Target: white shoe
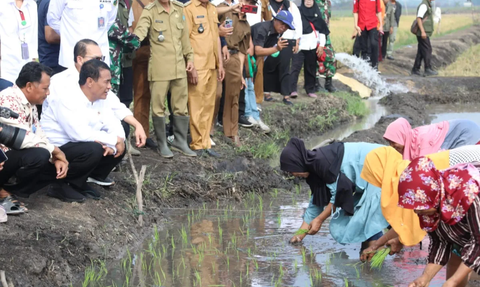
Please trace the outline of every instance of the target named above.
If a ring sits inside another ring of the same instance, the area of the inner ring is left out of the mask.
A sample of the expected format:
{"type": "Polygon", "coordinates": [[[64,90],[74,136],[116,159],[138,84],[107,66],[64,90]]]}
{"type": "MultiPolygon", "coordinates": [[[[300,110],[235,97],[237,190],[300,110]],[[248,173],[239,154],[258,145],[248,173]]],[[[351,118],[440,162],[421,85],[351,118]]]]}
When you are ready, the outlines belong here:
{"type": "Polygon", "coordinates": [[[257,104],[257,111],[262,112],[262,108],[261,108],[260,104],[257,104]]]}
{"type": "Polygon", "coordinates": [[[216,144],[210,137],[211,146],[216,146],[216,144]]]}
{"type": "Polygon", "coordinates": [[[253,126],[257,126],[260,124],[251,116],[250,115],[247,119],[248,123],[249,121],[253,126]]]}
{"type": "Polygon", "coordinates": [[[257,123],[261,130],[265,133],[269,133],[271,130],[268,126],[261,121],[261,120],[260,118],[257,122],[257,123]]]}

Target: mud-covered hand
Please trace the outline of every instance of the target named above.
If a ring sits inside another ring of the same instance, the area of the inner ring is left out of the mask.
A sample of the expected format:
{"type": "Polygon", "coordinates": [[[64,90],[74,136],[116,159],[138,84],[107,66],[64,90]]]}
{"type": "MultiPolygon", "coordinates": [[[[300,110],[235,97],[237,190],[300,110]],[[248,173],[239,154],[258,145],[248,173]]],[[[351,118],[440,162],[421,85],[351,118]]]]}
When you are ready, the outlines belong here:
{"type": "Polygon", "coordinates": [[[315,235],[320,229],[323,223],[323,221],[317,218],[316,218],[312,220],[308,227],[308,234],[311,235],[315,235]]]}
{"type": "Polygon", "coordinates": [[[390,251],[389,255],[393,255],[400,252],[403,248],[404,245],[400,242],[399,238],[397,237],[398,238],[390,239],[386,244],[386,246],[390,247],[391,250],[390,251]]]}
{"type": "Polygon", "coordinates": [[[429,285],[429,281],[423,276],[421,276],[407,286],[410,287],[427,287],[429,285]]]}
{"type": "Polygon", "coordinates": [[[195,68],[194,67],[192,71],[187,73],[188,75],[188,82],[193,85],[197,85],[198,81],[198,74],[195,68]]]}
{"type": "Polygon", "coordinates": [[[365,249],[364,249],[360,257],[361,262],[370,261],[371,259],[374,255],[377,249],[374,249],[373,247],[369,247],[365,249]]]}

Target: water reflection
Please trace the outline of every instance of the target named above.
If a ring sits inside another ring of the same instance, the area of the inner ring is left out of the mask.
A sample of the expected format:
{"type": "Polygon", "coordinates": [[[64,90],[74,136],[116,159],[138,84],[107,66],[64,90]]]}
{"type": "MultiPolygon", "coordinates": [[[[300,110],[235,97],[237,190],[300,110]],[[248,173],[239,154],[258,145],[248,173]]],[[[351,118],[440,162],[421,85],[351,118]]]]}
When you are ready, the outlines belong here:
{"type": "MultiPolygon", "coordinates": [[[[131,260],[127,258],[118,266],[113,266],[108,275],[93,286],[300,286],[345,286],[347,281],[350,286],[405,286],[406,281],[411,280],[421,274],[425,265],[428,242],[424,242],[424,249],[420,250],[418,246],[406,248],[402,255],[387,258],[382,271],[370,270],[369,266],[358,265],[360,244],[343,245],[336,243],[329,234],[327,221],[317,235],[305,237],[302,245],[294,246],[288,244],[288,240],[301,224],[303,211],[307,204],[306,196],[283,195],[276,198],[263,199],[254,196],[246,200],[243,207],[230,206],[220,210],[214,207],[197,210],[170,211],[170,228],[155,234],[131,260]]],[[[432,282],[431,286],[441,286],[445,274],[443,270],[432,282]]]]}

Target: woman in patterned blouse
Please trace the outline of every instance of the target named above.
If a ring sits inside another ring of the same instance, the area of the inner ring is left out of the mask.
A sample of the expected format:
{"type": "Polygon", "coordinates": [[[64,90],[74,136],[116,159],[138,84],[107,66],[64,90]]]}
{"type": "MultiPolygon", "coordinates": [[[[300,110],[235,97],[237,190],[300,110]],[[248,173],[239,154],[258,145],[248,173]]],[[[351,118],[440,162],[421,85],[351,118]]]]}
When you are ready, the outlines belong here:
{"type": "Polygon", "coordinates": [[[399,199],[399,206],[406,209],[411,209],[418,215],[421,228],[428,232],[431,241],[429,251],[428,264],[424,271],[423,275],[410,284],[409,287],[419,287],[428,286],[431,280],[450,259],[453,253],[460,257],[462,261],[455,270],[447,270],[447,280],[443,286],[466,286],[471,270],[480,273],[480,200],[478,196],[480,189],[480,172],[471,164],[459,164],[444,170],[438,170],[431,159],[424,157],[420,157],[411,162],[401,175],[398,187],[399,199]]]}

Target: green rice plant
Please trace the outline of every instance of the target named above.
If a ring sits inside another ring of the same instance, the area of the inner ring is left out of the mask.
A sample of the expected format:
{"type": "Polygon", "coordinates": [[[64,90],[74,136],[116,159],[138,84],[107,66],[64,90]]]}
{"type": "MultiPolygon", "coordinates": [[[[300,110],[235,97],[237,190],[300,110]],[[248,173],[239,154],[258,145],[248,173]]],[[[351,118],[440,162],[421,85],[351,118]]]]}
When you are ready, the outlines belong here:
{"type": "Polygon", "coordinates": [[[390,247],[388,247],[377,251],[373,257],[372,257],[370,265],[371,269],[374,269],[381,270],[382,267],[385,259],[386,257],[390,252],[390,247]]]}
{"type": "Polygon", "coordinates": [[[302,251],[302,260],[305,265],[306,263],[306,248],[302,248],[301,253],[302,251]]]}
{"type": "Polygon", "coordinates": [[[300,184],[296,184],[295,186],[296,194],[299,195],[301,190],[301,188],[300,184]]]}
{"type": "Polygon", "coordinates": [[[294,233],[295,236],[307,234],[309,230],[307,229],[300,229],[294,233]]]}
{"type": "Polygon", "coordinates": [[[182,238],[182,242],[184,245],[188,244],[188,236],[186,230],[184,226],[182,226],[182,228],[180,232],[182,238]]]}
{"type": "Polygon", "coordinates": [[[348,284],[348,280],[349,279],[345,278],[344,277],[345,287],[346,287],[350,286],[348,284]]]}

